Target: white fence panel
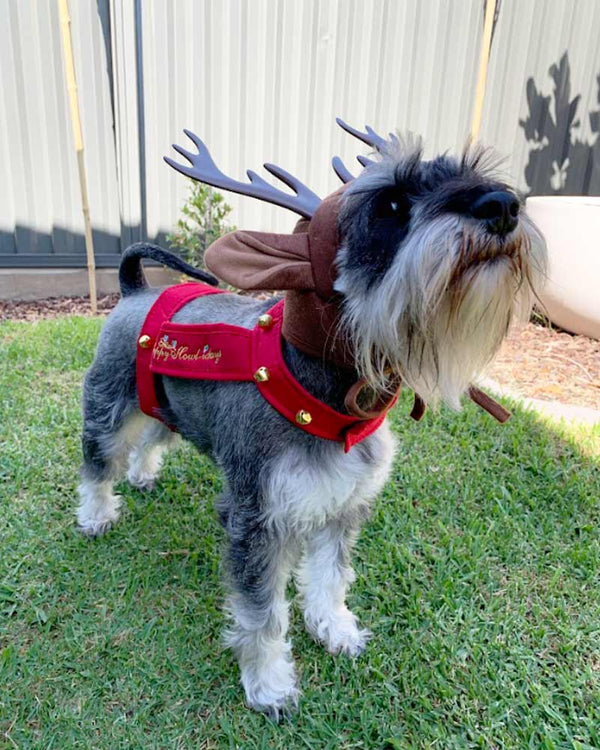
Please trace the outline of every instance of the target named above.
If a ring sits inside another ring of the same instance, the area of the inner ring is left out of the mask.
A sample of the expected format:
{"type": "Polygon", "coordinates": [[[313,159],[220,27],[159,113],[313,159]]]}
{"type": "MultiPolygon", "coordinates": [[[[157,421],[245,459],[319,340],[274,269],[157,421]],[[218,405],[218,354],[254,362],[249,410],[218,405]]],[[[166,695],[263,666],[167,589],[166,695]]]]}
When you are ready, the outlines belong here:
{"type": "MultiPolygon", "coordinates": [[[[246,168],[258,169],[264,161],[273,161],[299,177],[321,196],[331,192],[339,184],[329,164],[332,156],[339,153],[350,166],[362,148],[334,124],[336,114],[362,129],[366,122],[385,133],[394,128],[417,131],[425,137],[429,153],[464,145],[469,128],[483,11],[481,3],[444,0],[401,2],[394,0],[302,0],[206,0],[202,3],[191,0],[145,0],[142,4],[148,231],[151,236],[172,227],[185,194],[185,180],[161,162],[172,141],[184,144],[183,126],[204,138],[221,169],[241,180],[246,168]]],[[[291,213],[251,199],[231,195],[227,199],[234,207],[233,222],[238,226],[286,231],[294,222],[291,213]]]]}
{"type": "MultiPolygon", "coordinates": [[[[56,0],[0,0],[0,147],[3,159],[0,201],[0,258],[5,266],[12,262],[22,265],[85,264],[83,225],[77,168],[64,78],[58,10],[56,0]]],[[[96,253],[100,256],[119,253],[120,218],[117,185],[108,55],[104,33],[109,27],[107,3],[101,2],[71,2],[72,32],[85,147],[85,156],[96,253]]]]}
{"type": "Polygon", "coordinates": [[[539,194],[561,191],[567,194],[600,194],[600,145],[596,112],[600,111],[600,1],[592,0],[502,0],[497,27],[494,36],[483,118],[482,139],[495,146],[500,153],[508,156],[507,169],[521,189],[539,194]],[[526,91],[527,81],[531,78],[538,93],[531,110],[526,91]],[[536,132],[527,135],[522,123],[529,120],[536,132]],[[553,81],[549,71],[555,65],[557,81],[553,81]],[[572,103],[574,116],[570,122],[568,108],[572,103]],[[548,110],[543,103],[542,97],[548,97],[548,110]]]}
{"type": "MultiPolygon", "coordinates": [[[[71,0],[72,29],[82,117],[97,265],[114,265],[123,246],[142,237],[162,239],[173,228],[186,194],[186,180],[162,162],[173,141],[185,145],[184,126],[203,137],[222,170],[241,180],[247,167],[259,171],[264,160],[281,164],[323,197],[339,185],[329,163],[336,153],[358,171],[354,157],[367,149],[336,127],[335,115],[362,129],[366,122],[379,131],[412,131],[425,137],[426,155],[462,148],[469,133],[483,23],[483,0],[126,0],[71,0]]],[[[507,157],[507,171],[522,189],[539,194],[556,192],[600,194],[600,1],[591,0],[497,0],[498,17],[493,38],[481,138],[507,157]]],[[[0,265],[84,265],[85,252],[78,180],[64,80],[56,0],[0,0],[0,156],[4,168],[0,188],[0,265]]],[[[229,193],[233,223],[240,227],[288,231],[295,219],[288,211],[229,193]]]]}

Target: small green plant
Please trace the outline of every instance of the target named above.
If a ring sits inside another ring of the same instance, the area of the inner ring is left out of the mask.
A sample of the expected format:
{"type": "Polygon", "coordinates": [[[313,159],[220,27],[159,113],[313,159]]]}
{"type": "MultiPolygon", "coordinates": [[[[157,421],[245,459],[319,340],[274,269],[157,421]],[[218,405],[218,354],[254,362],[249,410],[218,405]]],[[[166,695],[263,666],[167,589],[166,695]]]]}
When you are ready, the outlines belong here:
{"type": "Polygon", "coordinates": [[[204,254],[209,245],[224,234],[236,228],[228,224],[226,220],[232,209],[221,194],[209,186],[190,180],[189,191],[181,211],[182,216],[178,219],[175,230],[166,236],[170,247],[176,249],[185,260],[195,266],[203,265],[204,254]]]}

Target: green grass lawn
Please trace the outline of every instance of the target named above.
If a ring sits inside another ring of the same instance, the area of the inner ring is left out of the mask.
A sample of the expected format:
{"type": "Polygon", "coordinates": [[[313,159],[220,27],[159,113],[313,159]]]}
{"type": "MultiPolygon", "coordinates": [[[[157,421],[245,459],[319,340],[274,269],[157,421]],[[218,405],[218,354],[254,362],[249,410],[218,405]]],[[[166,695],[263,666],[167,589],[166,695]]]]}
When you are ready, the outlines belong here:
{"type": "Polygon", "coordinates": [[[303,694],[296,719],[278,726],[245,708],[234,658],[219,645],[223,623],[219,560],[222,535],[211,506],[221,484],[213,465],[186,446],[169,457],[159,487],[147,495],[121,484],[125,510],[120,524],[104,538],[89,542],[76,533],[73,514],[79,463],[79,403],[83,373],[90,363],[101,320],[69,318],[58,321],[3,324],[0,334],[0,748],[438,748],[600,748],[600,481],[597,456],[600,430],[556,430],[519,410],[505,427],[470,405],[459,415],[444,411],[417,424],[408,419],[409,397],[397,407],[394,422],[401,443],[393,475],[358,543],[355,559],[357,578],[349,602],[375,636],[360,660],[329,656],[303,632],[298,605],[292,607],[292,635],[303,694]]]}

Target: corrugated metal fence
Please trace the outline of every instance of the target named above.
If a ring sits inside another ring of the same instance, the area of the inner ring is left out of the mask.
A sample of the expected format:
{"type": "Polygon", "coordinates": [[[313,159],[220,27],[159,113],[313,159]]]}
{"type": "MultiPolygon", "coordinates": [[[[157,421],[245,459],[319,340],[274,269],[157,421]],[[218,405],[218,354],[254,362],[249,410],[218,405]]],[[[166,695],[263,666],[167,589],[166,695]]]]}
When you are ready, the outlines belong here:
{"type": "MultiPolygon", "coordinates": [[[[335,153],[351,164],[359,145],[334,126],[336,114],[361,128],[366,121],[377,130],[410,130],[424,135],[428,154],[463,147],[469,131],[483,22],[484,0],[177,0],[71,0],[72,30],[82,116],[97,266],[113,266],[126,243],[146,237],[161,240],[174,224],[186,193],[186,181],[161,161],[173,141],[184,143],[183,126],[203,136],[222,170],[241,179],[246,168],[258,169],[264,160],[278,162],[324,196],[338,184],[328,163],[335,153]]],[[[508,157],[506,170],[521,189],[535,193],[559,192],[600,194],[600,3],[595,0],[498,0],[481,137],[508,157]]],[[[85,266],[83,225],[62,65],[59,22],[55,0],[0,0],[0,266],[85,266]]],[[[295,222],[289,212],[236,196],[228,196],[236,226],[286,231],[295,222]]]]}

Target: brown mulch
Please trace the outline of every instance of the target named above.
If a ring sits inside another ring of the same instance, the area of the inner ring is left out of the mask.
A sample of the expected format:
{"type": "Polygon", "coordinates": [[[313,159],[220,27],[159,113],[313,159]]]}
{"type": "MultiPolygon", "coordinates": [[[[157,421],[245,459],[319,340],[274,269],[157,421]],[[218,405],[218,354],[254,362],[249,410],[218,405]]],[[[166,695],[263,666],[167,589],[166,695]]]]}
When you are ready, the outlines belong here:
{"type": "MultiPolygon", "coordinates": [[[[41,319],[50,319],[70,315],[91,315],[89,297],[57,297],[43,300],[27,301],[12,301],[0,300],[0,320],[16,320],[33,321],[41,319]]],[[[97,301],[98,314],[105,316],[111,311],[120,298],[119,293],[99,297],[97,301]]]]}
{"type": "Polygon", "coordinates": [[[521,396],[584,406],[600,410],[600,341],[580,335],[575,335],[535,323],[529,323],[526,327],[508,337],[486,374],[505,388],[521,396]]]}
{"type": "MultiPolygon", "coordinates": [[[[535,323],[530,323],[522,330],[514,333],[505,341],[499,353],[485,374],[505,388],[521,396],[584,406],[600,410],[600,341],[562,331],[535,323]]],[[[33,321],[43,318],[54,318],[66,315],[90,315],[89,299],[85,297],[70,298],[54,298],[30,302],[0,301],[0,319],[33,321]]],[[[117,293],[98,298],[98,311],[100,315],[107,315],[120,298],[117,293]]]]}

